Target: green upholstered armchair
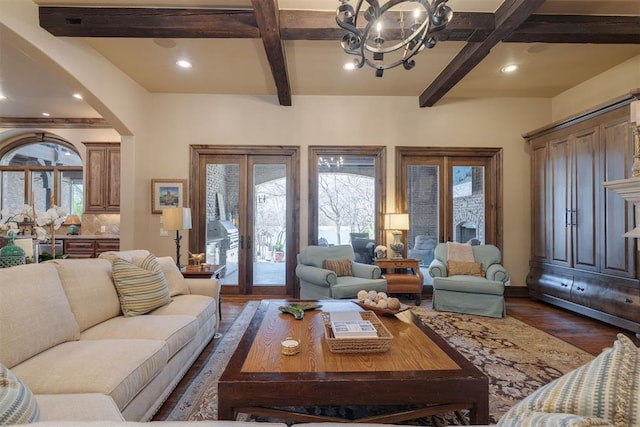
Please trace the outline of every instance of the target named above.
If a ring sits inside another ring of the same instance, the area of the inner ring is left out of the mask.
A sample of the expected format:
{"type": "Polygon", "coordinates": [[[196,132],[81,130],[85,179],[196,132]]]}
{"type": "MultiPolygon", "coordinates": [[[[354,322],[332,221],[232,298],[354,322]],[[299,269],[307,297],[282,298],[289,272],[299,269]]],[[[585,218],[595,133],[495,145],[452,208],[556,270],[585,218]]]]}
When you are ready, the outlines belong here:
{"type": "Polygon", "coordinates": [[[381,271],[378,266],[354,262],[355,256],[353,249],[350,245],[337,245],[328,247],[316,246],[309,246],[301,250],[297,257],[296,274],[300,282],[300,299],[326,299],[355,298],[360,289],[386,291],[386,280],[381,278],[381,271]],[[349,260],[352,275],[338,275],[335,271],[323,268],[324,260],[349,260]]]}
{"type": "Polygon", "coordinates": [[[449,271],[447,243],[440,243],[435,247],[434,258],[429,267],[429,273],[433,279],[433,307],[437,310],[482,315],[492,317],[504,317],[506,313],[504,298],[504,287],[509,278],[509,273],[501,264],[501,252],[495,245],[483,245],[471,246],[475,262],[482,264],[481,269],[482,276],[467,274],[461,274],[449,271]]]}

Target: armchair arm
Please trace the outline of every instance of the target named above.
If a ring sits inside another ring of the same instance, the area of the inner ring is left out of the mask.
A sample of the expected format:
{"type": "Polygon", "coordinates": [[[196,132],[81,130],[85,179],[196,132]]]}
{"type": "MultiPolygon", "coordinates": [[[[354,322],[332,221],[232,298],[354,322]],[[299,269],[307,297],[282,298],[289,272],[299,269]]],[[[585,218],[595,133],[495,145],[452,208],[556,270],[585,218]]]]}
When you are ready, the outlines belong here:
{"type": "Polygon", "coordinates": [[[337,282],[337,278],[335,272],[317,267],[298,264],[296,268],[296,275],[301,280],[319,286],[329,287],[335,285],[337,282]]]}
{"type": "Polygon", "coordinates": [[[381,276],[381,269],[377,266],[368,264],[353,262],[352,265],[352,272],[355,277],[370,279],[379,279],[381,276]]]}
{"type": "Polygon", "coordinates": [[[430,263],[429,268],[429,272],[430,276],[434,278],[437,277],[447,277],[447,271],[445,263],[437,259],[435,259],[430,263]]]}
{"type": "Polygon", "coordinates": [[[505,283],[509,278],[509,274],[507,270],[500,264],[491,264],[487,269],[486,273],[486,277],[488,280],[499,281],[505,283]]]}

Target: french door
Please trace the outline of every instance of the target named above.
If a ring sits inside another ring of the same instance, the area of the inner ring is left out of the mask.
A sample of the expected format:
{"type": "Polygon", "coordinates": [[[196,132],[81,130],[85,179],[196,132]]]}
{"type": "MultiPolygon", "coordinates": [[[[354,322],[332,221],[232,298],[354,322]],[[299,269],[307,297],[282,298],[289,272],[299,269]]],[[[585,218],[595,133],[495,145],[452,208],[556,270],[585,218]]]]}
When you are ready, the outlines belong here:
{"type": "Polygon", "coordinates": [[[501,168],[501,149],[451,149],[398,147],[396,155],[400,171],[400,178],[397,182],[396,204],[409,214],[410,228],[405,236],[407,244],[407,256],[419,259],[421,265],[427,267],[433,258],[433,247],[439,242],[451,241],[478,244],[491,243],[500,247],[502,243],[501,224],[501,168]]]}
{"type": "Polygon", "coordinates": [[[190,233],[189,246],[191,252],[205,252],[208,263],[225,266],[220,276],[221,292],[228,294],[252,294],[293,296],[294,282],[294,269],[286,267],[294,265],[299,243],[297,238],[298,174],[298,149],[294,147],[281,149],[258,147],[238,147],[192,146],[192,183],[191,187],[194,227],[190,233]]]}

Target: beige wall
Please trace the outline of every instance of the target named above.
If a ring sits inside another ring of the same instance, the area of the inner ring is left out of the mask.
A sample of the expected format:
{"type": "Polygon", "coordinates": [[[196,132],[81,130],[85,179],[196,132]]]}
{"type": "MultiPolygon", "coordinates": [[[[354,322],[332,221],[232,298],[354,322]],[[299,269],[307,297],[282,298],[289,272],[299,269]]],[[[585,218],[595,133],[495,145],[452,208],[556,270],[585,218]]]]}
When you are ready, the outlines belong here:
{"type": "Polygon", "coordinates": [[[572,115],[589,109],[595,106],[603,104],[613,99],[627,94],[631,91],[640,88],[640,55],[639,55],[613,68],[566,91],[552,99],[552,120],[557,121],[572,115]]]}
{"type": "MultiPolygon", "coordinates": [[[[513,286],[525,286],[530,244],[529,155],[521,134],[527,130],[542,126],[550,121],[550,101],[546,99],[492,99],[445,102],[433,108],[417,108],[417,97],[341,97],[307,96],[293,97],[293,107],[276,106],[274,97],[195,95],[157,95],[153,95],[153,135],[146,148],[138,141],[140,150],[136,164],[136,175],[140,182],[147,183],[153,178],[189,178],[189,144],[238,145],[292,145],[301,147],[301,203],[299,236],[307,236],[308,198],[307,147],[311,145],[387,145],[388,192],[387,209],[394,210],[395,170],[395,146],[419,146],[500,147],[504,149],[504,237],[505,265],[513,273],[513,286]]],[[[135,217],[136,243],[144,242],[147,248],[170,255],[174,252],[173,239],[159,236],[159,215],[150,215],[149,189],[135,196],[136,210],[143,213],[135,217]]]]}

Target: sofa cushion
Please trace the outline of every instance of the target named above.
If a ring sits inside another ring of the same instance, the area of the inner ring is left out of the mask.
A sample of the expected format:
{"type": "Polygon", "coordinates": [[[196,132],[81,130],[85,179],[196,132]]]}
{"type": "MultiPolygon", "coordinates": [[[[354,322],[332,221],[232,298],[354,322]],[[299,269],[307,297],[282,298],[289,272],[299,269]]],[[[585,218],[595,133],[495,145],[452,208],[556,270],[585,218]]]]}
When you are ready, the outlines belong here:
{"type": "Polygon", "coordinates": [[[119,339],[148,339],[166,341],[170,358],[196,336],[199,326],[197,317],[182,315],[173,315],[171,316],[154,316],[116,317],[101,323],[83,332],[80,338],[82,340],[119,339]]]}
{"type": "Polygon", "coordinates": [[[125,260],[129,262],[133,263],[134,259],[143,259],[151,253],[145,249],[133,249],[135,250],[111,251],[107,251],[100,254],[98,258],[107,260],[111,263],[117,258],[125,260]]]}
{"type": "Polygon", "coordinates": [[[191,294],[192,295],[179,295],[174,297],[171,303],[150,312],[147,316],[162,315],[185,315],[192,316],[197,318],[199,327],[202,327],[205,323],[210,322],[212,318],[215,318],[218,311],[217,302],[212,298],[207,296],[191,294]]]}
{"type": "Polygon", "coordinates": [[[121,410],[166,366],[168,359],[168,347],[164,342],[155,340],[115,339],[111,340],[88,340],[67,342],[56,346],[37,355],[13,368],[13,370],[35,394],[101,393],[110,396],[121,410]]]}
{"type": "Polygon", "coordinates": [[[35,422],[39,420],[39,407],[37,401],[32,393],[26,385],[14,374],[10,370],[0,363],[0,425],[4,425],[25,424],[35,422]]]}
{"type": "Polygon", "coordinates": [[[78,339],[80,331],[71,309],[58,275],[55,265],[46,263],[17,266],[0,270],[0,362],[9,368],[43,351],[66,341],[78,339]],[[30,339],[24,339],[26,334],[30,339]]]}
{"type": "Polygon", "coordinates": [[[102,259],[63,259],[51,261],[57,268],[59,276],[73,312],[82,332],[83,331],[101,322],[120,315],[121,310],[117,292],[113,282],[111,261],[102,259]]]}
{"type": "Polygon", "coordinates": [[[157,257],[158,261],[167,281],[169,289],[169,295],[172,297],[177,295],[190,294],[190,289],[184,277],[178,268],[172,257],[157,257]]]}
{"type": "Polygon", "coordinates": [[[46,421],[63,420],[70,420],[86,422],[89,421],[114,421],[119,422],[124,421],[124,418],[113,400],[110,396],[99,393],[82,393],[80,394],[41,394],[35,396],[40,410],[40,420],[46,421]]]}
{"type": "Polygon", "coordinates": [[[329,270],[334,271],[337,277],[348,276],[353,276],[352,269],[352,261],[348,259],[331,260],[327,259],[323,261],[323,268],[329,270]]]}
{"type": "Polygon", "coordinates": [[[499,421],[500,426],[520,425],[543,414],[569,414],[590,419],[604,420],[617,426],[628,426],[640,424],[640,351],[629,338],[620,333],[612,347],[603,351],[600,355],[590,362],[566,374],[541,388],[511,408],[499,421]]]}
{"type": "Polygon", "coordinates": [[[113,274],[115,286],[118,293],[123,314],[127,317],[144,314],[170,302],[168,286],[165,277],[155,256],[149,254],[142,262],[139,266],[125,260],[118,258],[113,259],[113,274]]]}

